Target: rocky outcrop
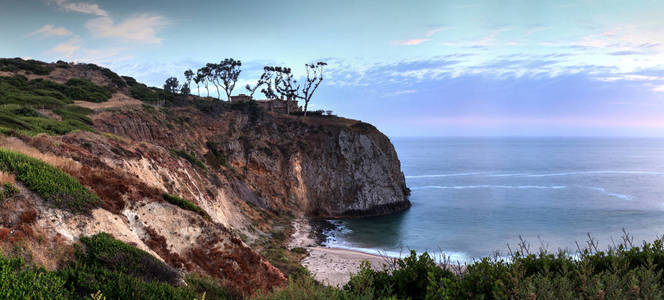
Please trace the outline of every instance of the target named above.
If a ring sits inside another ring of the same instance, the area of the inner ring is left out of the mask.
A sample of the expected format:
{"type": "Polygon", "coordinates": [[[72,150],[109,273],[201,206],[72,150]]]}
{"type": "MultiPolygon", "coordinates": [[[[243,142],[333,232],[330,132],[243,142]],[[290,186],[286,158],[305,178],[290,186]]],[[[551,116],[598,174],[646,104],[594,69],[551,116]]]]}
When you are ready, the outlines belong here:
{"type": "Polygon", "coordinates": [[[217,172],[227,180],[234,197],[262,208],[298,215],[326,217],[355,217],[388,214],[411,207],[407,197],[408,191],[396,152],[388,138],[370,124],[337,117],[318,117],[304,118],[261,112],[252,120],[247,113],[229,110],[215,114],[204,114],[188,108],[172,109],[167,113],[146,113],[142,111],[130,110],[107,112],[100,114],[96,123],[100,129],[138,141],[147,141],[169,149],[185,149],[210,164],[211,170],[217,172]]]}

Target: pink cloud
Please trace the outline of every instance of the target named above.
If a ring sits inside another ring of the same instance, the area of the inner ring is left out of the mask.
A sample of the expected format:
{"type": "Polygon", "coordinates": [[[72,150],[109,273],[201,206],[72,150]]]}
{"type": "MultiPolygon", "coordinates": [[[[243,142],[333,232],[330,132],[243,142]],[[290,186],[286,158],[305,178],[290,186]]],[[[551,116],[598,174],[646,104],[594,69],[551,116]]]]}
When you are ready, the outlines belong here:
{"type": "Polygon", "coordinates": [[[418,45],[425,42],[430,41],[430,39],[428,38],[420,38],[420,39],[400,40],[392,41],[391,44],[394,45],[403,46],[407,46],[418,45]]]}
{"type": "Polygon", "coordinates": [[[431,40],[430,38],[437,33],[444,30],[446,28],[438,27],[440,28],[435,28],[427,30],[422,38],[418,38],[405,40],[396,40],[390,42],[392,43],[389,44],[400,46],[409,46],[418,45],[431,40]]]}

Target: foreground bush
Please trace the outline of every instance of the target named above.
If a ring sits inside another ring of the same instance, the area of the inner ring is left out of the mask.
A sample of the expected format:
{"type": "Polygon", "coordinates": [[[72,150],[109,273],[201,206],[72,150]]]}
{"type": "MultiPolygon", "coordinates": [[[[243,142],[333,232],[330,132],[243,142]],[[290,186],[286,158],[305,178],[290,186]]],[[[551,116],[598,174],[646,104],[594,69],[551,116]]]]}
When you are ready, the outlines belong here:
{"type": "Polygon", "coordinates": [[[22,259],[8,259],[0,255],[0,299],[92,299],[91,295],[96,294],[101,299],[203,299],[201,295],[205,294],[205,299],[227,299],[226,293],[214,281],[194,276],[187,278],[188,286],[185,286],[177,273],[162,262],[143,251],[114,239],[105,232],[93,236],[81,238],[82,246],[77,250],[76,259],[58,271],[50,271],[26,265],[22,259]]]}
{"type": "Polygon", "coordinates": [[[662,299],[664,295],[664,283],[662,275],[664,268],[664,250],[662,241],[658,240],[652,243],[645,243],[640,247],[630,247],[623,245],[604,251],[597,251],[594,243],[575,257],[563,252],[554,255],[544,251],[538,254],[529,254],[523,251],[514,253],[510,259],[486,258],[466,266],[456,268],[445,262],[435,264],[429,254],[425,253],[418,256],[414,251],[406,258],[397,260],[394,267],[387,271],[374,271],[365,264],[359,273],[353,276],[343,289],[354,294],[370,292],[373,296],[379,298],[395,296],[401,299],[582,299],[662,299]]]}

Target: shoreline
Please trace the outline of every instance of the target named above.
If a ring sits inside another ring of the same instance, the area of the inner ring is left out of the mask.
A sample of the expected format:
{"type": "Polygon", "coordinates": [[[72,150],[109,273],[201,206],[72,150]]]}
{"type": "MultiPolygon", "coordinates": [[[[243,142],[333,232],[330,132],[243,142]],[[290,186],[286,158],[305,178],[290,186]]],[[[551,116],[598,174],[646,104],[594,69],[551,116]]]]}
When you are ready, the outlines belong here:
{"type": "Polygon", "coordinates": [[[293,223],[294,232],[288,245],[288,249],[299,248],[307,249],[308,255],[300,262],[313,276],[317,281],[330,286],[336,286],[340,287],[344,285],[349,281],[351,274],[359,272],[362,261],[368,261],[373,269],[380,270],[387,268],[391,265],[392,258],[390,257],[350,249],[325,247],[321,245],[320,237],[316,237],[317,234],[308,220],[304,219],[295,219],[293,223]]]}

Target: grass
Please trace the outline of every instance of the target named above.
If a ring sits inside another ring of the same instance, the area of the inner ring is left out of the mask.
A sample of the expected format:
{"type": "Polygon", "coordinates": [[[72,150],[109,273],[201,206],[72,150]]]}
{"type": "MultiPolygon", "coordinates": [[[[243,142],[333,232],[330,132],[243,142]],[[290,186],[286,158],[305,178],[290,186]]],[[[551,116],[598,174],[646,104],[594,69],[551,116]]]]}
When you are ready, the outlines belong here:
{"type": "Polygon", "coordinates": [[[291,223],[286,220],[277,223],[276,229],[271,232],[269,236],[263,237],[255,242],[254,247],[258,248],[262,256],[286,275],[294,278],[307,277],[309,272],[299,263],[307,254],[306,249],[300,248],[288,249],[287,245],[293,230],[291,223]]]}
{"type": "Polygon", "coordinates": [[[183,209],[191,211],[197,213],[203,217],[207,220],[211,220],[211,217],[201,208],[195,204],[189,201],[177,196],[170,194],[164,193],[163,197],[166,201],[183,209]]]}
{"type": "Polygon", "coordinates": [[[86,79],[74,78],[69,80],[68,80],[66,84],[65,95],[74,100],[79,100],[93,102],[104,102],[111,98],[114,91],[111,87],[102,87],[97,85],[86,79]]]}
{"type": "Polygon", "coordinates": [[[174,154],[183,158],[189,162],[193,165],[202,169],[206,169],[206,167],[201,161],[197,159],[193,153],[190,153],[184,150],[171,149],[170,151],[174,154]]]}
{"type": "Polygon", "coordinates": [[[67,289],[65,280],[53,272],[49,272],[42,268],[37,268],[26,265],[22,258],[10,259],[6,258],[0,255],[0,298],[5,299],[69,299],[70,293],[67,289]]]}
{"type": "Polygon", "coordinates": [[[104,102],[111,98],[113,92],[112,88],[98,86],[86,79],[73,78],[62,84],[47,80],[40,79],[28,80],[23,76],[17,75],[9,77],[0,77],[0,104],[17,104],[29,106],[34,106],[46,108],[56,108],[62,105],[73,103],[73,100],[80,100],[94,102],[104,102]]]}
{"type": "Polygon", "coordinates": [[[90,299],[91,295],[102,295],[107,299],[200,299],[204,293],[206,299],[228,299],[223,289],[213,281],[199,276],[187,276],[187,286],[179,286],[180,277],[177,272],[146,252],[115,239],[105,232],[93,236],[81,238],[81,245],[76,252],[75,259],[56,271],[49,271],[27,265],[22,259],[10,259],[0,255],[0,299],[90,299]]]}
{"type": "Polygon", "coordinates": [[[74,178],[68,174],[40,160],[12,151],[0,149],[0,170],[11,173],[29,189],[39,195],[42,199],[58,208],[68,210],[74,212],[86,212],[90,209],[100,205],[100,199],[74,178]]]}
{"type": "Polygon", "coordinates": [[[11,134],[15,132],[31,136],[40,133],[46,133],[52,135],[60,135],[82,130],[92,131],[92,121],[86,116],[92,111],[69,104],[73,103],[71,96],[77,93],[81,94],[83,98],[96,99],[101,99],[94,90],[103,88],[97,86],[91,87],[89,82],[71,79],[68,83],[78,87],[74,88],[49,81],[37,80],[28,81],[22,75],[12,77],[0,77],[0,133],[11,134]],[[43,108],[54,109],[54,113],[60,116],[62,120],[51,119],[43,116],[34,109],[43,108]]]}

